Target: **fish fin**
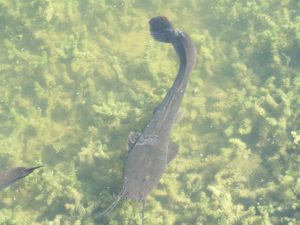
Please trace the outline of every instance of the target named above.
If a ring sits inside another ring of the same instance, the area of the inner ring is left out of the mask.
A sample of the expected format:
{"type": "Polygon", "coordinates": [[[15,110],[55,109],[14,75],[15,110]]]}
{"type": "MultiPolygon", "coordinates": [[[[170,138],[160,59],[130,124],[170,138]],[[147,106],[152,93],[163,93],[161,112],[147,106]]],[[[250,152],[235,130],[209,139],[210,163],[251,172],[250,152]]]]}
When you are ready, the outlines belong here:
{"type": "Polygon", "coordinates": [[[144,215],[146,203],[146,199],[144,198],[143,197],[142,204],[142,225],[144,225],[145,217],[144,215]]]}
{"type": "Polygon", "coordinates": [[[130,150],[134,145],[141,134],[140,132],[130,132],[128,136],[127,149],[129,152],[130,150]]]}
{"type": "Polygon", "coordinates": [[[156,106],[153,110],[152,114],[154,115],[156,112],[159,106],[156,106]]]}
{"type": "Polygon", "coordinates": [[[176,156],[178,153],[179,149],[179,145],[173,142],[170,142],[168,147],[167,160],[167,164],[171,162],[176,156]]]}
{"type": "Polygon", "coordinates": [[[180,123],[180,122],[183,118],[184,116],[182,112],[178,111],[174,120],[174,123],[180,123]]]}

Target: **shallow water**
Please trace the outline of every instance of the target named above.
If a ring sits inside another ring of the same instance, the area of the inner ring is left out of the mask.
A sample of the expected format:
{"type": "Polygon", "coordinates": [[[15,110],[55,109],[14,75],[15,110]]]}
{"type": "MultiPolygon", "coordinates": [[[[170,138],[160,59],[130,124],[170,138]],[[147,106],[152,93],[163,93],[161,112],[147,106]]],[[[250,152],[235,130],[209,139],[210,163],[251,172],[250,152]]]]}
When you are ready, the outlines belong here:
{"type": "Polygon", "coordinates": [[[98,214],[112,202],[121,188],[122,171],[126,155],[127,137],[130,131],[142,131],[175,78],[178,67],[177,55],[171,46],[154,41],[149,34],[148,20],[153,16],[166,15],[176,28],[186,31],[194,40],[198,50],[197,65],[191,77],[181,109],[184,117],[173,129],[172,139],[180,145],[180,151],[176,159],[170,163],[157,188],[148,196],[145,214],[147,224],[177,225],[186,224],[224,225],[231,224],[300,224],[299,204],[300,192],[300,122],[300,80],[299,67],[300,45],[300,5],[297,0],[235,1],[212,0],[162,1],[122,1],[88,0],[84,1],[2,0],[0,7],[0,170],[17,166],[46,166],[1,192],[0,211],[0,224],[44,225],[75,224],[141,224],[141,204],[125,199],[109,215],[99,218],[98,214]]]}

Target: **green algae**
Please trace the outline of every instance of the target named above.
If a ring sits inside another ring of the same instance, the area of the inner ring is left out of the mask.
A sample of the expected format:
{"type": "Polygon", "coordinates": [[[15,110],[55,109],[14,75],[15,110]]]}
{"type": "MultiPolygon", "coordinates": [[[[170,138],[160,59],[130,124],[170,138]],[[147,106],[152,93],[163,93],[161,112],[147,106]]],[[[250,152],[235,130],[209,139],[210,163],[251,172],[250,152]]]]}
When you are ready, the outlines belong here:
{"type": "Polygon", "coordinates": [[[172,47],[154,42],[148,33],[148,20],[155,15],[167,15],[175,25],[190,33],[198,48],[197,66],[192,75],[181,110],[184,116],[183,120],[173,128],[172,139],[180,144],[180,152],[176,160],[171,163],[158,186],[148,197],[146,209],[146,224],[248,224],[299,224],[300,168],[299,144],[300,140],[300,82],[299,65],[300,43],[300,4],[295,0],[237,1],[213,0],[197,0],[164,2],[159,0],[143,1],[119,1],[93,0],[52,1],[46,0],[12,1],[2,0],[0,4],[0,160],[2,169],[19,165],[42,164],[46,167],[1,193],[0,224],[89,224],[140,224],[141,204],[128,200],[122,201],[118,207],[107,216],[98,219],[97,214],[108,206],[120,190],[123,164],[126,154],[127,136],[130,131],[141,131],[170,86],[177,72],[177,59],[172,47]]]}

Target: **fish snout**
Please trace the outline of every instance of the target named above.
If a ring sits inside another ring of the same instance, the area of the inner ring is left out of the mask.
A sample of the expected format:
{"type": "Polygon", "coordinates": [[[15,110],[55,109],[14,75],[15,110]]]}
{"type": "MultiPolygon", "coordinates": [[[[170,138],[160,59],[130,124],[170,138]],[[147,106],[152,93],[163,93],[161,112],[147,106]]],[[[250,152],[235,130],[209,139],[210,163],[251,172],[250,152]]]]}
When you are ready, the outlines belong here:
{"type": "Polygon", "coordinates": [[[24,174],[24,176],[26,176],[33,172],[35,170],[39,168],[44,167],[45,166],[41,165],[40,166],[30,167],[31,168],[26,168],[23,170],[24,174]]]}

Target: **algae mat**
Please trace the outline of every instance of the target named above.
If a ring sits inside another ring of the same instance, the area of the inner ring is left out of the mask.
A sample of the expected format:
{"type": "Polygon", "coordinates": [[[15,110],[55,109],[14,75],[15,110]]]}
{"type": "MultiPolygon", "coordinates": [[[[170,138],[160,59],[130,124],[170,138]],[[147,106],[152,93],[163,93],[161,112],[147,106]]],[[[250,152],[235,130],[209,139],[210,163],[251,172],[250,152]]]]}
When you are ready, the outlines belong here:
{"type": "Polygon", "coordinates": [[[97,214],[111,203],[120,189],[122,172],[126,150],[127,135],[131,131],[140,131],[151,118],[152,111],[162,99],[176,75],[178,63],[172,47],[156,43],[149,35],[148,20],[155,15],[165,15],[178,27],[188,32],[196,43],[198,51],[197,66],[191,77],[181,109],[185,118],[173,130],[172,139],[180,144],[180,152],[175,161],[170,164],[159,185],[149,196],[146,209],[146,224],[199,224],[211,225],[240,224],[300,224],[299,202],[300,196],[300,74],[299,70],[300,44],[300,3],[295,0],[236,1],[218,0],[194,0],[165,2],[161,0],[139,1],[72,0],[66,1],[34,0],[30,1],[10,0],[0,0],[0,155],[1,169],[21,165],[28,166],[42,164],[46,167],[1,193],[0,210],[0,224],[34,225],[85,224],[139,224],[141,204],[128,200],[122,201],[114,211],[102,218],[96,218],[97,214]]]}

